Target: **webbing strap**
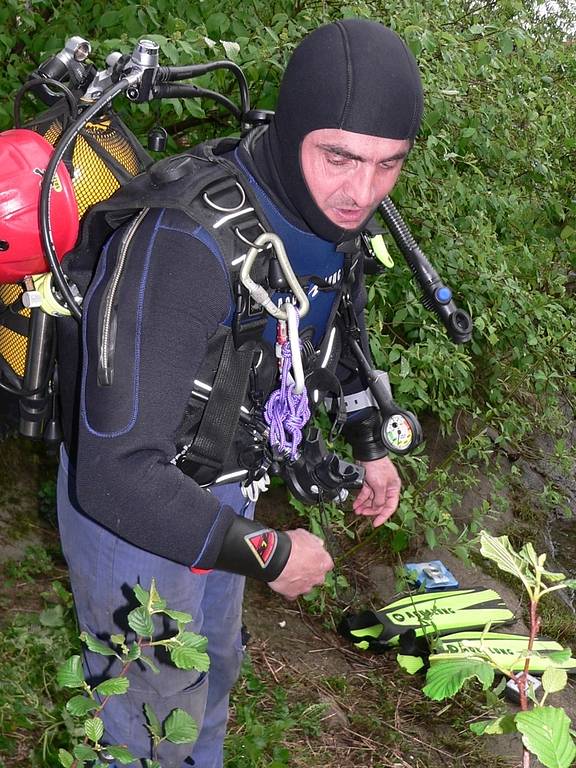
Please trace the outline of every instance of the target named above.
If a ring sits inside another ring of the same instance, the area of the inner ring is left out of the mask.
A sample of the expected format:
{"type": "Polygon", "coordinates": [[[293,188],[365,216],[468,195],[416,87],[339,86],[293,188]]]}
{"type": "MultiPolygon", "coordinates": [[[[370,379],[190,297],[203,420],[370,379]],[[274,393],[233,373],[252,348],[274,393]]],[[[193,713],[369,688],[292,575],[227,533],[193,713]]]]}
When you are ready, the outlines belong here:
{"type": "Polygon", "coordinates": [[[224,343],[222,353],[208,402],[205,407],[197,433],[188,455],[200,459],[216,468],[224,465],[231,447],[235,431],[231,426],[238,424],[238,418],[247,390],[253,355],[253,348],[239,350],[235,349],[232,333],[228,333],[224,343]]]}

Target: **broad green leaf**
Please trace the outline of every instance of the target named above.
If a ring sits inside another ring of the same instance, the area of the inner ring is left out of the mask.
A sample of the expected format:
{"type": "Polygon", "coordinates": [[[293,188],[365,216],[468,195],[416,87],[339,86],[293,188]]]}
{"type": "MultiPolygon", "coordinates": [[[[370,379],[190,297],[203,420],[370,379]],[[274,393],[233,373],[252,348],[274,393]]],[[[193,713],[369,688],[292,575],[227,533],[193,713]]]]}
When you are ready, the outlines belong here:
{"type": "Polygon", "coordinates": [[[160,739],[162,736],[162,727],[160,722],[154,711],[150,705],[146,703],[144,706],[145,715],[148,722],[148,728],[152,735],[160,739]]]}
{"type": "Polygon", "coordinates": [[[174,709],[165,720],[163,724],[165,738],[172,743],[186,743],[195,741],[197,737],[197,725],[193,718],[188,713],[181,709],[174,709]]]}
{"type": "Polygon", "coordinates": [[[526,585],[532,587],[536,585],[535,577],[532,573],[526,572],[523,560],[513,548],[507,536],[493,537],[485,531],[481,531],[480,536],[481,547],[480,548],[481,554],[494,562],[500,569],[517,577],[526,585]]]}
{"type": "Polygon", "coordinates": [[[566,687],[568,680],[567,672],[564,669],[550,668],[545,670],[542,676],[542,685],[546,693],[555,693],[561,691],[566,687]]]}
{"type": "Polygon", "coordinates": [[[136,761],[136,759],[126,747],[119,745],[114,746],[106,746],[106,752],[110,754],[116,761],[123,765],[128,765],[136,761]]]}
{"type": "Polygon", "coordinates": [[[84,731],[86,735],[89,739],[95,743],[99,742],[104,732],[104,727],[103,722],[100,718],[97,717],[86,720],[84,724],[84,731]]]}
{"type": "Polygon", "coordinates": [[[62,687],[75,688],[84,687],[84,675],[80,656],[75,655],[66,660],[66,662],[59,668],[57,675],[57,682],[62,687]]]}
{"type": "Polygon", "coordinates": [[[398,654],[396,659],[400,667],[405,670],[409,674],[415,674],[424,667],[424,661],[421,657],[408,655],[398,654]]]}
{"type": "Polygon", "coordinates": [[[494,669],[486,662],[474,659],[448,659],[434,663],[427,672],[426,685],[423,689],[424,694],[434,700],[443,700],[452,696],[459,691],[468,680],[477,677],[485,691],[490,687],[494,678],[494,669]]]}
{"type": "Polygon", "coordinates": [[[169,648],[170,655],[172,660],[176,666],[182,669],[195,669],[202,672],[208,671],[210,662],[208,654],[206,653],[207,643],[207,639],[200,635],[194,633],[184,632],[178,639],[178,644],[169,648]]]}
{"type": "Polygon", "coordinates": [[[151,615],[149,613],[146,607],[142,606],[131,611],[128,615],[128,624],[139,636],[151,638],[154,632],[154,627],[151,615]]]}
{"type": "Polygon", "coordinates": [[[124,634],[112,634],[110,637],[111,642],[116,645],[123,645],[125,642],[126,638],[124,634]]]}
{"type": "Polygon", "coordinates": [[[514,715],[508,713],[498,718],[493,720],[476,721],[470,725],[470,730],[477,735],[488,734],[493,735],[497,735],[513,733],[517,730],[515,722],[514,715]]]}
{"type": "Polygon", "coordinates": [[[98,685],[95,689],[101,696],[120,695],[126,693],[129,687],[130,683],[127,677],[117,677],[104,681],[98,685]]]}
{"type": "Polygon", "coordinates": [[[240,45],[236,42],[232,41],[220,40],[221,43],[225,51],[226,57],[231,60],[236,61],[240,50],[240,45]]]}
{"type": "Polygon", "coordinates": [[[563,709],[552,707],[540,707],[527,712],[521,712],[516,715],[517,728],[523,735],[522,740],[525,747],[547,768],[569,768],[576,757],[576,747],[570,733],[570,721],[563,709]]]}
{"type": "Polygon", "coordinates": [[[58,758],[61,765],[65,768],[69,768],[73,765],[74,759],[72,754],[66,750],[61,748],[58,753],[58,758]]]}
{"type": "Polygon", "coordinates": [[[146,591],[140,584],[136,584],[133,588],[134,593],[139,603],[143,606],[147,606],[149,602],[150,597],[149,592],[146,591]]]}
{"type": "Polygon", "coordinates": [[[74,755],[77,759],[85,761],[90,760],[98,760],[98,754],[95,750],[88,746],[83,744],[80,744],[75,746],[73,751],[74,755]]]}
{"type": "Polygon", "coordinates": [[[184,612],[173,610],[168,609],[164,609],[162,612],[171,618],[179,623],[186,624],[192,621],[192,616],[189,614],[184,612]]]}
{"type": "Polygon", "coordinates": [[[42,626],[53,628],[64,626],[64,616],[63,607],[59,604],[47,608],[41,611],[39,615],[39,621],[42,626]]]}
{"type": "Polygon", "coordinates": [[[95,709],[99,706],[97,702],[86,696],[77,695],[70,699],[66,704],[66,709],[73,715],[79,717],[85,716],[89,712],[95,709]]]}
{"type": "Polygon", "coordinates": [[[159,669],[153,660],[148,656],[144,654],[143,654],[138,658],[144,663],[156,674],[157,674],[161,671],[159,669]]]}
{"type": "Polygon", "coordinates": [[[108,656],[118,656],[114,649],[104,643],[86,632],[82,632],[80,635],[80,640],[85,643],[89,650],[98,654],[108,656]]]}
{"type": "Polygon", "coordinates": [[[561,665],[571,659],[571,649],[568,648],[557,651],[552,651],[547,654],[548,659],[556,664],[561,665]]]}

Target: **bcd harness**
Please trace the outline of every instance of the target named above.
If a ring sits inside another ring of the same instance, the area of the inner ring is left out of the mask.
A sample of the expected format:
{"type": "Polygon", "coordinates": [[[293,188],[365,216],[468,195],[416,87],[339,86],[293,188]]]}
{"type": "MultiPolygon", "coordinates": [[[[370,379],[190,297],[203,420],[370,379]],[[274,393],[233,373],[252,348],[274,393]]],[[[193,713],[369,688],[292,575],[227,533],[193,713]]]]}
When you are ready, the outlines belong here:
{"type": "MultiPolygon", "coordinates": [[[[235,307],[229,324],[222,324],[208,342],[208,350],[194,384],[176,440],[177,452],[172,462],[201,485],[240,480],[247,486],[269,470],[283,475],[293,493],[308,502],[315,502],[322,493],[324,498],[339,498],[342,487],[360,487],[363,470],[327,452],[318,429],[309,426],[302,451],[286,476],[281,467],[286,458],[270,452],[262,411],[263,404],[277,382],[278,368],[273,346],[262,338],[270,315],[248,293],[239,280],[240,269],[257,236],[271,229],[256,195],[235,163],[222,156],[236,145],[235,140],[208,142],[187,153],[159,161],[150,170],[124,185],[113,197],[95,207],[87,215],[78,247],[64,261],[67,274],[85,293],[94,273],[94,253],[114,231],[131,219],[115,249],[116,257],[106,274],[106,285],[99,309],[99,351],[97,377],[99,386],[109,386],[113,382],[115,361],[114,316],[118,288],[131,253],[131,244],[149,209],[180,209],[203,229],[199,238],[225,260],[235,307]]],[[[349,297],[362,260],[355,247],[345,252],[338,285],[313,277],[319,291],[332,291],[334,298],[319,352],[308,338],[303,345],[307,389],[316,405],[330,392],[334,406],[334,431],[339,431],[347,417],[344,399],[334,368],[342,352],[341,344],[335,343],[332,329],[346,321],[348,326],[338,333],[341,340],[354,330],[355,318],[349,297]]],[[[270,291],[287,290],[273,250],[264,248],[254,262],[249,273],[253,281],[270,291]]],[[[369,439],[379,456],[386,454],[378,435],[381,420],[370,397],[363,393],[348,410],[370,409],[369,439]]],[[[367,440],[367,428],[364,424],[358,441],[367,440]]]]}

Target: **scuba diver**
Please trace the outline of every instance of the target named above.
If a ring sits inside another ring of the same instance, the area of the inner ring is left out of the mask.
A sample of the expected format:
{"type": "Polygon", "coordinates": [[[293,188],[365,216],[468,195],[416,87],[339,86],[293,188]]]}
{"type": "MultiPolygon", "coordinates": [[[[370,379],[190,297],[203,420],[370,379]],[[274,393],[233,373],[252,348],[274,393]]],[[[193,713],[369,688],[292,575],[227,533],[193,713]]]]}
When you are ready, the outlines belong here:
{"type": "MultiPolygon", "coordinates": [[[[72,318],[59,320],[59,371],[64,440],[58,485],[59,526],[81,628],[100,638],[124,630],[130,585],[150,586],[152,578],[170,607],[193,615],[192,630],[208,637],[209,672],[184,671],[159,660],[160,674],[132,664],[128,693],[111,698],[102,714],[109,743],[126,745],[134,755],[149,756],[149,738],[143,723],[143,703],[150,702],[161,721],[176,707],[184,708],[199,724],[195,745],[161,743],[157,758],[164,768],[218,768],[222,765],[229,696],[242,660],[241,613],[245,577],[262,580],[283,597],[294,599],[322,583],[334,564],[321,539],[303,529],[279,531],[254,519],[254,500],[281,463],[289,486],[311,500],[339,498],[341,487],[360,488],[352,509],[380,526],[396,511],[401,483],[382,436],[382,417],[367,380],[369,354],[363,314],[366,298],[358,240],[379,204],[393,189],[419,129],[424,100],[417,65],[402,39],[379,23],[349,18],[317,28],[294,51],[282,80],[275,116],[240,139],[211,142],[157,164],[111,199],[106,221],[113,225],[84,300],[82,330],[72,318]],[[306,426],[310,407],[331,401],[341,433],[352,446],[355,465],[327,456],[317,430],[306,426]],[[349,339],[354,339],[359,358],[351,353],[349,339]],[[276,406],[269,404],[275,391],[281,392],[276,406]]],[[[68,272],[81,285],[83,248],[94,248],[88,219],[79,246],[65,261],[68,272]]],[[[108,658],[87,652],[86,667],[95,679],[106,675],[108,658]]]]}

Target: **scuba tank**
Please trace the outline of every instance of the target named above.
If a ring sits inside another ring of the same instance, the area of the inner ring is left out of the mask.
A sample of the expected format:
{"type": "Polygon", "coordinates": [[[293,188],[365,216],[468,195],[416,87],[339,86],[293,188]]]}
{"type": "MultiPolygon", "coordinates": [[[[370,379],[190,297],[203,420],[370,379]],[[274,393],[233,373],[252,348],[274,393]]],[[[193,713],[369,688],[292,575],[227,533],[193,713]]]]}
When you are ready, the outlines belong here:
{"type": "MultiPolygon", "coordinates": [[[[90,51],[90,45],[80,38],[70,38],[62,52],[42,64],[20,91],[15,102],[15,125],[20,126],[19,105],[24,92],[31,91],[50,107],[25,125],[0,134],[0,387],[19,397],[19,432],[30,439],[43,437],[50,443],[57,443],[60,438],[56,408],[56,350],[55,317],[71,313],[53,286],[40,235],[38,218],[41,182],[56,146],[68,124],[92,103],[91,95],[85,92],[97,73],[84,65],[82,55],[90,51]],[[65,98],[56,90],[61,83],[57,76],[70,82],[76,98],[65,98]]],[[[110,111],[83,126],[60,164],[51,184],[51,208],[50,227],[59,261],[74,246],[83,216],[91,206],[108,198],[127,181],[143,171],[153,161],[114,112],[110,111]]]]}

